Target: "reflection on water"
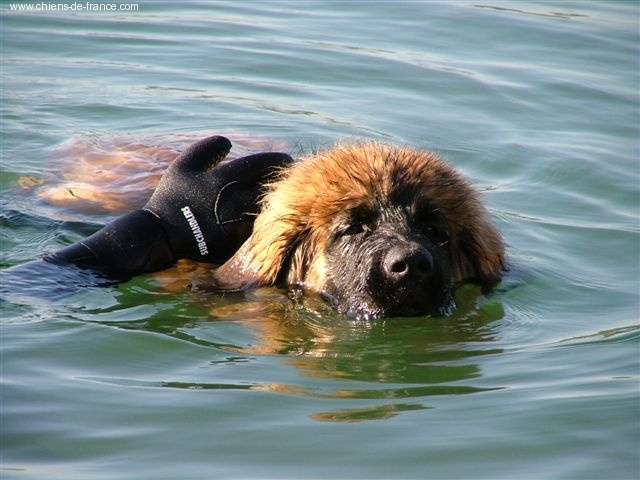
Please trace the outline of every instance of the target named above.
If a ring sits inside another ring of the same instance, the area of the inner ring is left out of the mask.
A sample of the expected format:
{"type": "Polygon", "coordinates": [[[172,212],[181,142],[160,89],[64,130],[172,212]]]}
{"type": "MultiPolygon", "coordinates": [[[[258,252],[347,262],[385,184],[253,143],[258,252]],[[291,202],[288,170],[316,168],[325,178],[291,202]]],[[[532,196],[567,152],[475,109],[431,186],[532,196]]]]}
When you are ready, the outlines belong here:
{"type": "MultiPolygon", "coordinates": [[[[134,382],[139,386],[201,390],[234,389],[265,391],[296,396],[340,400],[340,409],[313,414],[312,418],[323,421],[348,422],[389,418],[403,411],[428,408],[427,397],[446,395],[464,395],[498,389],[502,387],[481,388],[465,383],[483,374],[474,360],[477,356],[499,354],[502,350],[494,348],[481,348],[482,343],[494,340],[492,323],[503,318],[504,312],[496,297],[485,297],[477,286],[464,285],[454,295],[458,309],[448,317],[389,318],[372,321],[357,321],[338,314],[318,297],[295,297],[278,288],[264,288],[249,292],[219,296],[184,293],[182,302],[176,302],[174,315],[164,310],[162,314],[148,316],[140,321],[119,321],[129,315],[113,315],[117,319],[99,322],[120,328],[160,333],[194,344],[233,353],[224,360],[211,361],[210,367],[251,362],[259,356],[282,358],[284,365],[294,368],[301,377],[296,383],[272,382],[224,383],[192,381],[134,382]],[[226,330],[231,324],[242,331],[231,336],[226,330]],[[344,408],[344,400],[356,403],[353,408],[344,408]]],[[[157,279],[123,290],[119,306],[112,309],[115,314],[119,308],[134,308],[139,294],[153,294],[157,279]]],[[[202,277],[208,274],[199,267],[186,263],[182,265],[185,273],[202,277]]],[[[130,385],[131,381],[119,379],[101,379],[105,382],[130,385]]],[[[83,312],[94,321],[97,312],[83,312]]]]}
{"type": "Polygon", "coordinates": [[[517,14],[529,15],[546,17],[567,19],[583,17],[587,17],[587,15],[570,11],[540,11],[526,10],[501,6],[489,5],[474,5],[474,7],[490,9],[517,14]]]}
{"type": "Polygon", "coordinates": [[[326,422],[354,422],[370,420],[381,420],[390,418],[395,416],[400,412],[416,410],[422,410],[428,408],[418,404],[387,404],[383,405],[364,408],[345,409],[328,412],[322,412],[312,415],[313,419],[326,422]]]}

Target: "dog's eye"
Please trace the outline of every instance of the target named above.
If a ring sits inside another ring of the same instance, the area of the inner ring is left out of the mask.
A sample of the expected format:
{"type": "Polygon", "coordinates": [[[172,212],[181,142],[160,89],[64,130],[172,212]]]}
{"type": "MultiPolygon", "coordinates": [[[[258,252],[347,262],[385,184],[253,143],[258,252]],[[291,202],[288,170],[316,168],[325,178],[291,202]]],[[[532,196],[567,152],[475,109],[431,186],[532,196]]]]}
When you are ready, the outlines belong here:
{"type": "Polygon", "coordinates": [[[370,231],[372,227],[372,223],[374,215],[371,211],[363,207],[358,207],[345,212],[340,218],[340,222],[334,230],[336,239],[364,234],[370,231]]]}
{"type": "Polygon", "coordinates": [[[350,218],[346,219],[335,228],[334,233],[334,237],[336,240],[345,237],[349,237],[363,234],[370,231],[371,229],[370,225],[362,219],[356,218],[350,218]]]}
{"type": "Polygon", "coordinates": [[[423,204],[419,203],[413,205],[413,214],[416,227],[420,232],[430,239],[433,244],[437,246],[441,246],[445,244],[449,241],[449,233],[439,209],[428,203],[423,204]]]}
{"type": "Polygon", "coordinates": [[[438,246],[442,246],[448,242],[449,238],[448,232],[438,226],[431,224],[423,224],[421,227],[421,231],[435,244],[438,246]]]}
{"type": "Polygon", "coordinates": [[[340,236],[351,236],[360,234],[365,232],[368,230],[368,226],[362,222],[354,222],[344,226],[339,232],[340,236]]]}

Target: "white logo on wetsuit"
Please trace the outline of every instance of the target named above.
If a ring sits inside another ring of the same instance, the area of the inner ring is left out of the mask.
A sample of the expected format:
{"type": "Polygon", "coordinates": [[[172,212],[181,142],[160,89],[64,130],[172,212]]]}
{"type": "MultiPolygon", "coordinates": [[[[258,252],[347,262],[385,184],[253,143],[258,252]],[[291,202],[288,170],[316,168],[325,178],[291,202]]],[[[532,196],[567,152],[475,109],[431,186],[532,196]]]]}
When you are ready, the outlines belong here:
{"type": "Polygon", "coordinates": [[[187,221],[191,229],[198,246],[201,255],[205,255],[208,254],[208,249],[205,241],[204,236],[196,219],[189,206],[184,206],[181,210],[187,221]]]}

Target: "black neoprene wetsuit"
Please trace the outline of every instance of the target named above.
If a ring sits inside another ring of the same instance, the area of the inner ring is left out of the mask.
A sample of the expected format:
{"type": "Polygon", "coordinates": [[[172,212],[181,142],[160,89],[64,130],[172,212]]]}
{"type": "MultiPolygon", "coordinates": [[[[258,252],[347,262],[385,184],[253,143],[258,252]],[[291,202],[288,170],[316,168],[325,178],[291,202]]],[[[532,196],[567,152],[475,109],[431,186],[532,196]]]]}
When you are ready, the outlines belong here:
{"type": "MultiPolygon", "coordinates": [[[[294,161],[288,154],[273,152],[259,153],[220,164],[231,148],[231,142],[223,136],[212,136],[193,144],[169,166],[149,201],[143,208],[118,218],[87,238],[43,258],[46,263],[53,265],[75,266],[82,270],[96,272],[99,278],[114,281],[125,279],[141,273],[156,271],[169,267],[179,259],[186,258],[209,263],[222,263],[231,257],[249,235],[259,207],[258,200],[263,191],[264,184],[276,174],[278,169],[294,161]]],[[[45,265],[34,265],[42,262],[33,262],[3,271],[22,271],[29,275],[39,275],[49,270],[45,265]]]]}

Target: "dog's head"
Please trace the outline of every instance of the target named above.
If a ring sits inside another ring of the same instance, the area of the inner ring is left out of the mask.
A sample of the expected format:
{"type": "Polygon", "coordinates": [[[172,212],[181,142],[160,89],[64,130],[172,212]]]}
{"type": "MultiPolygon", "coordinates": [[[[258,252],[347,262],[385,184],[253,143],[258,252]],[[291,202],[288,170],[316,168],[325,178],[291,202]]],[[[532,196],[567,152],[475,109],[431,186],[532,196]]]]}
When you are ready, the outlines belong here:
{"type": "Polygon", "coordinates": [[[492,224],[474,189],[459,173],[432,153],[374,143],[340,146],[312,155],[284,171],[280,179],[270,186],[250,237],[229,261],[222,265],[215,274],[216,288],[224,290],[247,289],[284,280],[290,285],[321,293],[343,312],[360,317],[372,317],[386,315],[445,314],[450,308],[452,286],[466,280],[476,280],[483,284],[493,284],[499,280],[504,266],[504,248],[500,235],[492,224]]]}

